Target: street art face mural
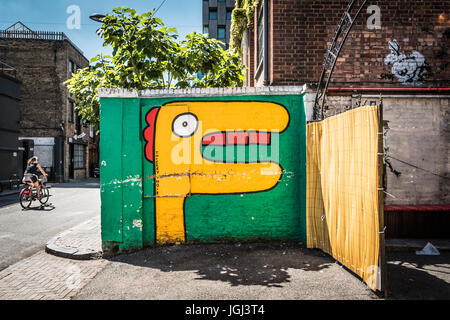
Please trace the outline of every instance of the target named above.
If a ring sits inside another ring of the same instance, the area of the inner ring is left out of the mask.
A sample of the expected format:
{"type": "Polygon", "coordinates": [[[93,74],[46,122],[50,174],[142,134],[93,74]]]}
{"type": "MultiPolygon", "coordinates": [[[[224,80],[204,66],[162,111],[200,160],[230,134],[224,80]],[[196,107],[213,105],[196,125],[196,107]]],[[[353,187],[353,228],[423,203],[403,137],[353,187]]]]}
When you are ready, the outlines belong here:
{"type": "Polygon", "coordinates": [[[400,51],[400,47],[397,41],[395,39],[389,42],[390,55],[386,56],[384,61],[386,65],[392,65],[391,72],[398,80],[398,81],[404,85],[411,85],[420,86],[425,77],[430,73],[430,69],[427,65],[425,61],[425,57],[418,51],[414,51],[408,56],[401,52],[400,51]]]}
{"type": "Polygon", "coordinates": [[[283,173],[282,164],[278,163],[277,150],[278,137],[289,125],[289,114],[286,108],[279,104],[270,102],[240,101],[199,101],[190,103],[176,102],[168,103],[160,107],[153,107],[147,112],[145,119],[147,126],[144,130],[145,150],[145,159],[153,163],[155,224],[156,225],[156,244],[181,243],[186,242],[185,211],[185,198],[194,194],[239,194],[269,191],[275,187],[280,180],[283,173]],[[271,157],[265,157],[262,149],[272,146],[271,157]],[[239,149],[249,148],[250,152],[240,153],[239,149]],[[233,153],[229,152],[232,147],[233,153]]]}

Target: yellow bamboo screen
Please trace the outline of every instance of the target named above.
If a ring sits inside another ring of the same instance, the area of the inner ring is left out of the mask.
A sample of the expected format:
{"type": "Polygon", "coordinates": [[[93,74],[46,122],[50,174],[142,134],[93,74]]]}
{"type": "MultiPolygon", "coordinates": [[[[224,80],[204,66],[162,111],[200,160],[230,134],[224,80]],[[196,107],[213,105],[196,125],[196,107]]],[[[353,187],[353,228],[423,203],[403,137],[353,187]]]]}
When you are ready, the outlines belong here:
{"type": "Polygon", "coordinates": [[[326,119],[320,122],[311,123],[307,125],[307,247],[312,248],[319,248],[333,257],[362,278],[372,290],[376,290],[379,273],[379,230],[377,149],[378,145],[377,134],[378,129],[377,106],[370,106],[355,109],[326,119]]]}

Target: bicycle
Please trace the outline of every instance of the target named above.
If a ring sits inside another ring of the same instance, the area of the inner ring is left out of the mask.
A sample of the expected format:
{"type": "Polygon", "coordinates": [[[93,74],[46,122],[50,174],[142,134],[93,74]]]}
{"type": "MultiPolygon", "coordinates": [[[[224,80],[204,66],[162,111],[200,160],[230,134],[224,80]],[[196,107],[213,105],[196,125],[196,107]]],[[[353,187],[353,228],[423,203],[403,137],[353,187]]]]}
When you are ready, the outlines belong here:
{"type": "Polygon", "coordinates": [[[14,189],[18,189],[20,186],[20,179],[18,175],[16,174],[12,174],[9,178],[10,189],[12,190],[14,187],[14,189]]]}
{"type": "MultiPolygon", "coordinates": [[[[19,194],[19,202],[23,209],[28,209],[33,201],[37,200],[37,193],[35,188],[31,185],[29,183],[30,180],[26,179],[25,175],[22,182],[26,185],[22,189],[19,194]]],[[[47,202],[50,196],[48,188],[46,185],[46,181],[38,178],[40,189],[40,197],[39,202],[40,200],[41,205],[45,205],[47,202]]]]}

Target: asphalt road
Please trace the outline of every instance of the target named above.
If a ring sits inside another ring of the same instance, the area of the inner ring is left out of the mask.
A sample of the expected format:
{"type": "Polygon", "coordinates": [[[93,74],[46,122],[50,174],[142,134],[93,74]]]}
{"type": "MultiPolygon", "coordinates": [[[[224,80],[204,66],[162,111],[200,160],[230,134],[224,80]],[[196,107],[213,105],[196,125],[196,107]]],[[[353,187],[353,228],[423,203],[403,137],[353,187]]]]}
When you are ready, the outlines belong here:
{"type": "Polygon", "coordinates": [[[18,195],[0,197],[0,270],[45,248],[45,244],[50,238],[95,216],[100,214],[100,185],[98,179],[90,179],[81,182],[57,184],[53,184],[50,190],[51,196],[46,207],[41,209],[37,201],[33,202],[29,210],[23,210],[17,201],[18,195]]]}

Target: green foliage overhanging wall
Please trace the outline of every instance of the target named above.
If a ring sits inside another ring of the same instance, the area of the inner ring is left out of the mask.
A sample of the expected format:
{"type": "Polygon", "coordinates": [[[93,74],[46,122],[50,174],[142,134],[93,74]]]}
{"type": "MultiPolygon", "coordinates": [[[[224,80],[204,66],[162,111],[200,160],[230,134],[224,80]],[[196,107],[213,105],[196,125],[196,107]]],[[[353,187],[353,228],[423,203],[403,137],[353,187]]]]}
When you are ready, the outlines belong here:
{"type": "Polygon", "coordinates": [[[241,52],[241,45],[243,34],[246,29],[251,29],[253,25],[255,9],[261,4],[263,4],[263,0],[236,0],[235,8],[232,13],[231,29],[230,48],[234,49],[238,52],[241,52]]]}

